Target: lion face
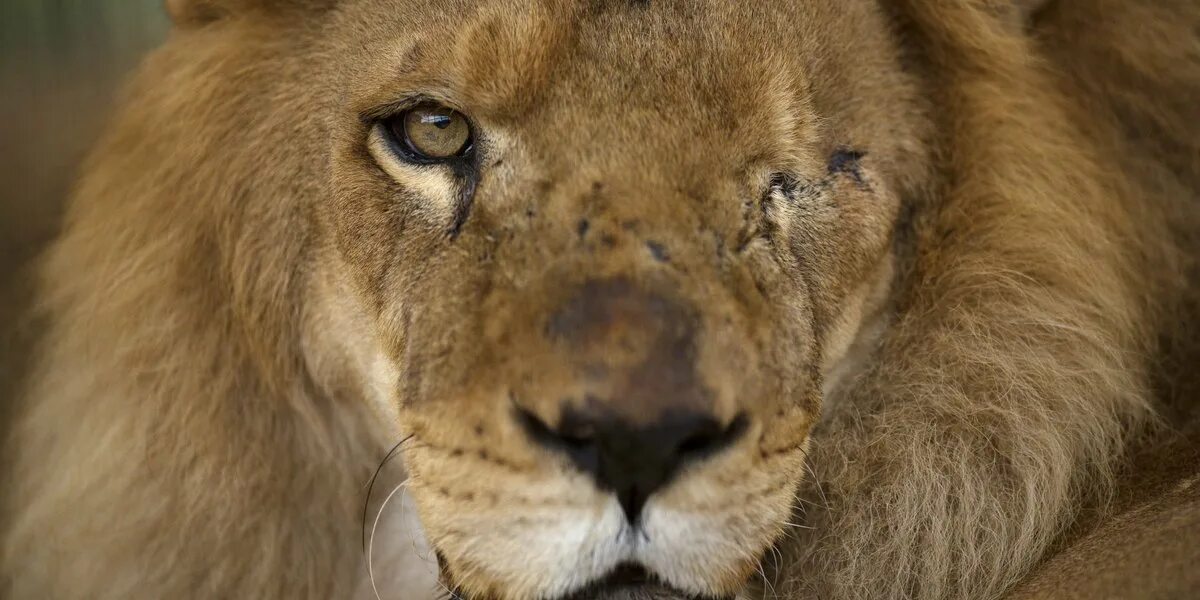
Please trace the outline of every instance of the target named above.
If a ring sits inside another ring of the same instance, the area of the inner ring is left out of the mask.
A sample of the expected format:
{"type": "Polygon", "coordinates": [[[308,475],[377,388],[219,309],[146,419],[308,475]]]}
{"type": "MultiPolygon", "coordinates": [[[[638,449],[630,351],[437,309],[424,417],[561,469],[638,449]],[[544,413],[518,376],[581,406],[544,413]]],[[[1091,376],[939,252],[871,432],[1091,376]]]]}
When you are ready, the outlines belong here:
{"type": "Polygon", "coordinates": [[[893,235],[903,195],[922,168],[911,85],[895,61],[884,20],[869,2],[808,2],[766,7],[724,2],[677,6],[668,2],[417,3],[362,0],[339,7],[321,60],[329,62],[332,179],[330,199],[319,207],[314,305],[323,325],[308,334],[315,343],[338,346],[345,367],[410,441],[402,447],[410,488],[448,584],[468,598],[560,598],[634,570],[688,594],[718,597],[735,594],[755,571],[761,556],[786,530],[809,439],[830,375],[884,296],[891,277],[893,235]]]}

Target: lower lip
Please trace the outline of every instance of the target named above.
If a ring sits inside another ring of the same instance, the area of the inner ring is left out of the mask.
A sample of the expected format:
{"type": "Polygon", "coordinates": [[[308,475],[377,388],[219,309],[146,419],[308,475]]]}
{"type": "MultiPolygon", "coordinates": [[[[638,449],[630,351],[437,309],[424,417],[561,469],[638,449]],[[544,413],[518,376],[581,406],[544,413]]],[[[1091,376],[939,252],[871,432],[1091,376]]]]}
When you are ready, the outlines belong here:
{"type": "MultiPolygon", "coordinates": [[[[708,598],[690,595],[659,584],[641,566],[631,565],[622,565],[614,572],[602,580],[559,600],[734,600],[734,598],[708,598]]],[[[471,600],[464,595],[456,593],[451,597],[457,600],[471,600]]],[[[444,561],[438,552],[439,563],[445,565],[444,561]]]]}
{"type": "Polygon", "coordinates": [[[623,600],[705,600],[700,598],[687,595],[659,585],[647,584],[638,586],[621,586],[605,587],[592,590],[585,596],[571,596],[572,600],[623,600]]]}
{"type": "Polygon", "coordinates": [[[622,565],[605,579],[561,600],[718,600],[695,597],[659,584],[641,567],[634,565],[622,565]]]}
{"type": "Polygon", "coordinates": [[[588,588],[583,592],[572,595],[564,600],[702,600],[657,584],[647,583],[645,584],[611,584],[588,588]]]}

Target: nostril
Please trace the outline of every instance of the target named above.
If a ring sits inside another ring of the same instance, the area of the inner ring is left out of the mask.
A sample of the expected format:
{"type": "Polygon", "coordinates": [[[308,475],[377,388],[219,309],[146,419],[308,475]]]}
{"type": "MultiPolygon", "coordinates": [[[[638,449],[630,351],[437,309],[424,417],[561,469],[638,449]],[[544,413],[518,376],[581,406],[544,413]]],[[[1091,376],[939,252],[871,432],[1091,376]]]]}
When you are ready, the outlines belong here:
{"type": "Polygon", "coordinates": [[[685,439],[679,446],[676,451],[681,454],[691,454],[703,452],[716,444],[720,436],[713,434],[698,434],[685,439]]]}
{"type": "Polygon", "coordinates": [[[703,430],[698,431],[687,437],[677,446],[676,451],[679,456],[686,459],[701,458],[711,455],[735,443],[748,429],[749,421],[748,417],[743,413],[737,416],[730,424],[722,428],[714,422],[703,430]]]}
{"type": "Polygon", "coordinates": [[[582,448],[592,444],[595,442],[594,438],[589,436],[580,435],[560,434],[558,437],[560,441],[569,446],[576,448],[582,448]]]}
{"type": "Polygon", "coordinates": [[[559,428],[554,432],[558,439],[569,446],[578,447],[583,447],[596,443],[597,432],[593,422],[573,419],[564,419],[559,428]]]}
{"type": "Polygon", "coordinates": [[[588,422],[565,420],[561,427],[554,429],[537,415],[527,409],[517,406],[515,410],[519,422],[524,430],[540,443],[551,445],[563,445],[573,447],[584,447],[595,443],[596,432],[594,426],[588,422]]]}
{"type": "Polygon", "coordinates": [[[582,471],[593,472],[599,468],[599,448],[595,429],[590,423],[574,421],[566,419],[560,428],[554,429],[538,416],[532,412],[519,406],[514,405],[517,421],[528,436],[541,446],[566,454],[582,471]]]}
{"type": "Polygon", "coordinates": [[[530,411],[522,407],[514,405],[514,411],[518,422],[528,435],[536,441],[541,444],[547,445],[561,441],[561,437],[557,434],[539,417],[530,411]]]}

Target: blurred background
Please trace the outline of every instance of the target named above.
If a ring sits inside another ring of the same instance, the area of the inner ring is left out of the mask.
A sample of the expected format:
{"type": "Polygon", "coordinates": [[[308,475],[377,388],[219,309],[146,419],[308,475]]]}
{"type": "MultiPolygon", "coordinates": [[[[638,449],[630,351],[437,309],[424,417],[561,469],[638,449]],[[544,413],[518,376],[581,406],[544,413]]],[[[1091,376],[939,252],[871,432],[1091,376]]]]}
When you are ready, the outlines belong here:
{"type": "Polygon", "coordinates": [[[24,316],[29,298],[28,263],[57,229],[58,219],[80,163],[101,130],[119,92],[120,85],[142,56],[164,38],[169,26],[160,0],[0,0],[0,344],[0,421],[24,366],[30,324],[24,316]]]}

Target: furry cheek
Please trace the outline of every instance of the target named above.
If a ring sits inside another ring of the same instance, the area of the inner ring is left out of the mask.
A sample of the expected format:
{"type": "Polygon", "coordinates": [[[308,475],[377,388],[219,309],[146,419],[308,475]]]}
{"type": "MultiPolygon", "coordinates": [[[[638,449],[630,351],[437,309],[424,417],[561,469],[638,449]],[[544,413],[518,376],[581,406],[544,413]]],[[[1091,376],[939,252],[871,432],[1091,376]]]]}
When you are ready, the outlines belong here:
{"type": "Polygon", "coordinates": [[[737,593],[761,566],[761,561],[772,545],[786,534],[797,487],[802,478],[805,450],[800,449],[775,455],[753,467],[748,467],[738,460],[729,461],[728,472],[689,478],[649,505],[643,527],[645,545],[639,548],[638,558],[676,588],[700,595],[717,595],[737,593]],[[725,476],[734,472],[743,474],[733,492],[725,476]]]}
{"type": "Polygon", "coordinates": [[[515,475],[507,477],[480,471],[465,484],[441,476],[437,468],[426,469],[425,458],[416,453],[410,487],[417,502],[421,521],[431,541],[445,559],[445,580],[468,597],[491,597],[513,600],[536,597],[558,597],[571,592],[614,569],[627,553],[628,527],[617,501],[592,489],[581,477],[544,478],[515,475]]]}

